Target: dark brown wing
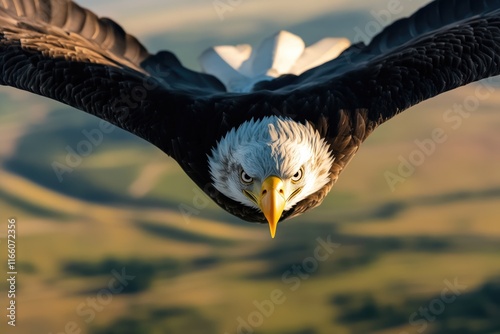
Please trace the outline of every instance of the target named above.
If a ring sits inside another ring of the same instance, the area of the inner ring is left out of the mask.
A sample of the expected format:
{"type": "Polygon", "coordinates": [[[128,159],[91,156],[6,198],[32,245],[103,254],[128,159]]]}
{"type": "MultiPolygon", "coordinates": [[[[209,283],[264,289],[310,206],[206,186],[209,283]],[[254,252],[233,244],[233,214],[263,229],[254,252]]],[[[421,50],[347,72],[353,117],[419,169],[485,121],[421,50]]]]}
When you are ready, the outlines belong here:
{"type": "Polygon", "coordinates": [[[68,0],[5,0],[0,3],[0,84],[12,86],[54,99],[97,116],[145,139],[164,150],[167,154],[172,154],[172,140],[176,135],[173,130],[178,126],[177,119],[186,116],[186,108],[193,103],[193,98],[225,91],[223,85],[214,77],[191,71],[183,67],[171,53],[167,52],[152,55],[133,37],[129,35],[116,23],[108,19],[102,18],[68,0]]]}
{"type": "Polygon", "coordinates": [[[270,89],[275,95],[270,107],[276,110],[289,110],[293,105],[294,118],[299,121],[308,121],[314,123],[330,144],[336,160],[331,170],[332,180],[325,188],[310,196],[284,215],[290,217],[299,214],[320,203],[336,181],[340,173],[354,155],[361,144],[376,127],[401,112],[420,102],[450,90],[478,80],[500,74],[500,0],[477,1],[473,0],[439,0],[431,3],[408,18],[396,22],[388,27],[367,46],[358,44],[345,51],[339,58],[311,70],[300,76],[287,76],[265,83],[261,83],[257,89],[270,89]]]}
{"type": "MultiPolygon", "coordinates": [[[[141,63],[150,55],[142,44],[138,42],[136,38],[128,34],[117,24],[113,21],[105,18],[99,18],[92,12],[82,8],[73,2],[65,0],[49,0],[45,1],[29,0],[3,0],[0,6],[0,21],[3,29],[11,28],[16,29],[20,32],[37,31],[44,34],[59,37],[70,35],[69,41],[79,35],[79,42],[88,46],[92,45],[89,49],[96,45],[100,46],[97,51],[122,64],[132,68],[139,69],[141,63]]],[[[54,55],[64,55],[60,53],[54,55]]]]}

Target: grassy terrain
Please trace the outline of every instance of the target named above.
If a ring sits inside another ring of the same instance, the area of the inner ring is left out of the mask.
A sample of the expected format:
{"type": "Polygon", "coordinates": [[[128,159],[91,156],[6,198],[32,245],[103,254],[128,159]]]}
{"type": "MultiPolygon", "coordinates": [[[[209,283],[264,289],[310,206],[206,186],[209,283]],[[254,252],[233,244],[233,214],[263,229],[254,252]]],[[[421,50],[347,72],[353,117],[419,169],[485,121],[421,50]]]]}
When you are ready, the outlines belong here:
{"type": "MultiPolygon", "coordinates": [[[[230,216],[199,196],[194,185],[170,159],[145,142],[118,130],[106,136],[100,145],[60,182],[50,166],[55,161],[64,161],[66,145],[76,145],[82,139],[81,130],[98,127],[98,120],[41,99],[36,99],[43,117],[27,122],[32,112],[18,107],[24,102],[2,96],[0,131],[3,145],[0,175],[0,220],[15,217],[18,222],[18,248],[19,276],[17,300],[21,309],[15,333],[61,333],[69,323],[85,333],[237,333],[242,320],[247,324],[240,328],[241,333],[315,334],[330,333],[499,333],[500,299],[500,172],[500,118],[498,112],[500,98],[494,97],[481,102],[481,106],[455,130],[442,118],[447,109],[473,95],[475,86],[470,86],[427,102],[385,124],[369,138],[322,206],[307,214],[282,224],[274,241],[269,238],[267,227],[245,223],[230,216]],[[408,157],[417,147],[414,141],[429,138],[435,128],[442,128],[448,136],[413,174],[391,191],[384,176],[387,170],[397,174],[398,156],[408,157]],[[105,295],[114,273],[123,271],[134,277],[120,293],[105,295]],[[340,244],[335,251],[319,261],[313,261],[319,238],[340,244]],[[441,296],[443,290],[456,281],[463,286],[452,302],[444,303],[441,296]],[[419,314],[420,308],[439,310],[427,318],[419,314]],[[281,293],[278,303],[269,303],[276,291],[281,293]],[[87,304],[93,297],[98,303],[95,310],[87,304]],[[186,215],[181,206],[192,208],[191,215],[186,215]],[[256,305],[266,305],[262,312],[256,305]]],[[[6,233],[5,227],[0,230],[2,238],[6,233]]],[[[1,251],[2,263],[6,253],[1,251]]]]}

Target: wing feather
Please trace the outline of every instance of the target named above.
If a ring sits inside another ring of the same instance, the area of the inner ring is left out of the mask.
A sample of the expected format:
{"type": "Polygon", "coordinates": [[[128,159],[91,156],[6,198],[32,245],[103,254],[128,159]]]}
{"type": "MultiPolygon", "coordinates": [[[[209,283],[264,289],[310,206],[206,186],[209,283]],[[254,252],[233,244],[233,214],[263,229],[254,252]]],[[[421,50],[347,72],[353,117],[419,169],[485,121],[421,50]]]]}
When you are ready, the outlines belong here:
{"type": "Polygon", "coordinates": [[[225,91],[223,85],[214,77],[191,71],[183,67],[174,55],[168,52],[152,55],[132,36],[126,33],[120,26],[110,19],[101,19],[91,12],[68,0],[1,0],[0,5],[0,84],[12,86],[60,101],[108,121],[153,143],[168,154],[172,154],[172,138],[177,137],[176,125],[183,122],[179,115],[187,116],[186,107],[201,96],[225,91]]]}
{"type": "Polygon", "coordinates": [[[471,0],[438,0],[431,3],[408,18],[397,21],[377,35],[368,46],[356,45],[347,50],[339,58],[315,68],[299,76],[288,76],[266,83],[261,83],[259,89],[269,89],[275,92],[284,92],[296,99],[306,95],[331,95],[329,108],[333,113],[340,109],[354,110],[359,109],[369,110],[370,120],[380,123],[388,120],[399,113],[420,102],[452,89],[489,77],[500,74],[500,1],[496,0],[475,1],[471,0]]]}

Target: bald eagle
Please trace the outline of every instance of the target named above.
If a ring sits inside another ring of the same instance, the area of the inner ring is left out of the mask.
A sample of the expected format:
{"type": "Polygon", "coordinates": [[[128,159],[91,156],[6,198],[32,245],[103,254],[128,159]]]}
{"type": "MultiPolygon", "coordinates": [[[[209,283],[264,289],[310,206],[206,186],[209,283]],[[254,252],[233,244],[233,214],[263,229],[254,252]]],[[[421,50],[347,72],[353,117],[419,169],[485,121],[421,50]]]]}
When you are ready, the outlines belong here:
{"type": "Polygon", "coordinates": [[[500,74],[500,0],[435,0],[415,13],[388,26],[367,45],[359,43],[350,46],[346,39],[326,39],[306,48],[300,37],[280,31],[254,49],[247,45],[214,47],[201,55],[202,73],[185,68],[171,51],[150,54],[140,42],[112,20],[99,17],[69,0],[5,0],[0,3],[0,83],[54,99],[94,115],[145,139],[175,159],[191,179],[223,209],[240,218],[252,222],[268,223],[273,239],[278,222],[298,215],[320,204],[363,142],[379,125],[415,104],[457,87],[485,78],[500,74]]]}

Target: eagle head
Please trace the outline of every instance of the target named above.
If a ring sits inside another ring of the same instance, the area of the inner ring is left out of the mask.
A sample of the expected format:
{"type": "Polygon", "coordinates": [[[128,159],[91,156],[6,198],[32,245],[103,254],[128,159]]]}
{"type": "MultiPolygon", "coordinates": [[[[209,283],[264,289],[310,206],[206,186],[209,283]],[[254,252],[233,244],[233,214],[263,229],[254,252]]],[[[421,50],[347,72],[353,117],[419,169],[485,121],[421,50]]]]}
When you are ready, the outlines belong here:
{"type": "Polygon", "coordinates": [[[285,211],[289,210],[299,202],[328,184],[330,180],[330,172],[334,159],[329,150],[329,146],[315,129],[309,123],[303,124],[288,118],[282,118],[275,115],[257,120],[250,120],[231,130],[216,144],[208,158],[211,177],[215,188],[227,197],[244,205],[261,211],[269,223],[271,235],[274,238],[278,222],[285,211]]]}

